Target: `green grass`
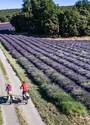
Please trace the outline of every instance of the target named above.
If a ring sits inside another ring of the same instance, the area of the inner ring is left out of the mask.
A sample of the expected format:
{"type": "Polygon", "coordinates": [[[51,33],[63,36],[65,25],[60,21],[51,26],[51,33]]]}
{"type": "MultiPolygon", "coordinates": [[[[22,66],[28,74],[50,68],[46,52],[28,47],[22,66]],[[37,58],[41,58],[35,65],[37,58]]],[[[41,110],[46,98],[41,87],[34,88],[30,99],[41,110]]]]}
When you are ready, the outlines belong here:
{"type": "Polygon", "coordinates": [[[73,122],[70,121],[66,115],[58,111],[57,109],[52,103],[48,102],[42,98],[42,96],[39,91],[40,91],[38,87],[39,86],[37,86],[33,84],[31,88],[30,89],[30,94],[33,101],[35,105],[39,111],[39,112],[42,117],[42,118],[47,125],[61,125],[59,124],[64,125],[73,125],[73,122]]]}
{"type": "MultiPolygon", "coordinates": [[[[5,75],[7,79],[6,73],[6,70],[4,69],[3,64],[0,59],[0,71],[2,71],[6,74],[5,75]]],[[[0,125],[3,125],[3,119],[2,115],[1,106],[0,108],[0,125]]]]}
{"type": "Polygon", "coordinates": [[[1,108],[0,106],[0,125],[3,125],[3,121],[1,108]]]}
{"type": "Polygon", "coordinates": [[[47,85],[49,86],[45,85],[44,84],[43,89],[44,90],[46,91],[43,91],[45,95],[48,96],[52,103],[52,101],[53,101],[57,103],[56,106],[57,104],[57,108],[58,106],[60,110],[61,109],[62,112],[68,115],[74,115],[72,116],[79,115],[87,115],[88,114],[87,111],[86,107],[79,102],[74,100],[70,95],[63,91],[61,91],[63,90],[54,85],[47,85]]]}
{"type": "Polygon", "coordinates": [[[2,62],[0,58],[0,68],[4,75],[7,82],[9,79],[7,73],[7,71],[6,71],[2,62]]]}
{"type": "Polygon", "coordinates": [[[14,108],[16,109],[16,111],[19,121],[20,125],[28,125],[28,123],[27,123],[23,113],[18,107],[14,108]]]}
{"type": "MultiPolygon", "coordinates": [[[[46,100],[43,99],[41,94],[40,91],[41,87],[40,89],[39,86],[32,84],[31,83],[30,91],[31,97],[34,103],[38,109],[43,119],[47,124],[48,125],[75,125],[73,124],[78,125],[89,125],[89,121],[86,118],[86,116],[85,117],[77,116],[73,117],[74,116],[68,116],[67,114],[67,116],[57,110],[57,108],[51,103],[46,100]],[[82,117],[84,118],[82,119],[81,119],[82,117]]],[[[15,59],[13,59],[11,55],[7,52],[3,46],[0,46],[2,49],[8,60],[12,66],[13,68],[16,72],[20,79],[23,80],[29,81],[28,77],[24,69],[21,68],[18,64],[15,59]]],[[[67,112],[69,112],[66,110],[72,109],[75,113],[76,108],[77,108],[79,112],[79,108],[81,113],[82,110],[82,114],[84,112],[84,108],[78,106],[78,102],[74,104],[73,102],[72,98],[70,98],[72,101],[70,102],[66,99],[68,99],[66,94],[65,96],[64,94],[64,99],[63,101],[62,102],[63,108],[62,109],[67,112]]],[[[45,86],[44,86],[46,94],[52,95],[53,94],[52,91],[49,90],[54,88],[50,86],[49,86],[45,88],[45,86]]],[[[57,89],[56,87],[53,97],[55,97],[54,99],[59,99],[57,98],[60,93],[61,95],[61,96],[58,97],[63,97],[62,94],[58,91],[57,93],[57,89]],[[55,96],[56,94],[56,97],[55,96]]],[[[87,113],[86,109],[85,108],[85,112],[87,115],[87,117],[90,117],[87,113]]],[[[51,99],[53,98],[49,98],[51,99]]],[[[63,98],[61,98],[62,100],[63,98]]]]}

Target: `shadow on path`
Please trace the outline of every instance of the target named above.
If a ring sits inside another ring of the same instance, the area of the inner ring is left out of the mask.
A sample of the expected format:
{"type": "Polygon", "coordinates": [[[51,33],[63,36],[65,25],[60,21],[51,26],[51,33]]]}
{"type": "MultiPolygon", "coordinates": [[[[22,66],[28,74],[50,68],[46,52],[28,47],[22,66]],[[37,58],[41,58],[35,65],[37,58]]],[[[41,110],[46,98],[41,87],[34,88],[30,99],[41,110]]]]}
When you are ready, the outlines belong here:
{"type": "MultiPolygon", "coordinates": [[[[13,95],[12,102],[12,104],[24,104],[26,103],[22,100],[22,96],[19,96],[13,95]]],[[[0,96],[0,105],[9,105],[8,101],[7,103],[8,99],[8,96],[0,96]]]]}

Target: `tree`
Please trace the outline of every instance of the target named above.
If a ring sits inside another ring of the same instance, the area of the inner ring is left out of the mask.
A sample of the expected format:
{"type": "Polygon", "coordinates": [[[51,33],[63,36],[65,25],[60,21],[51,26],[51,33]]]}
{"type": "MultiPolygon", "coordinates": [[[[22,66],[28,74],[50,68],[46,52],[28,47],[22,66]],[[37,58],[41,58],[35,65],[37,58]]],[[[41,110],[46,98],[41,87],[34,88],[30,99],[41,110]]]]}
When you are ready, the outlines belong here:
{"type": "Polygon", "coordinates": [[[31,4],[31,0],[23,0],[23,7],[22,11],[24,12],[28,12],[30,16],[32,14],[32,10],[30,9],[32,9],[31,4]]]}
{"type": "Polygon", "coordinates": [[[60,28],[59,26],[60,35],[63,36],[67,36],[65,37],[72,36],[78,36],[79,35],[78,28],[77,26],[79,22],[78,21],[79,13],[77,11],[71,10],[66,10],[66,11],[60,14],[59,17],[59,24],[60,28]]]}
{"type": "Polygon", "coordinates": [[[9,20],[4,16],[0,16],[0,22],[7,22],[9,20]]]}
{"type": "Polygon", "coordinates": [[[79,22],[78,25],[78,29],[79,33],[81,36],[90,35],[90,21],[89,23],[90,19],[90,15],[88,18],[84,16],[80,15],[79,19],[78,17],[79,22]]]}
{"type": "Polygon", "coordinates": [[[30,18],[28,14],[24,13],[21,14],[15,15],[14,15],[11,20],[10,23],[14,26],[16,31],[19,32],[28,32],[30,29],[29,25],[30,27],[30,18]]]}
{"type": "Polygon", "coordinates": [[[81,36],[90,35],[90,21],[89,23],[90,19],[90,16],[88,15],[89,16],[82,15],[76,10],[72,9],[74,10],[70,9],[72,10],[67,10],[59,15],[59,27],[60,35],[63,36],[67,36],[65,37],[72,36],[81,36]]]}
{"type": "Polygon", "coordinates": [[[52,0],[43,0],[35,1],[37,0],[32,0],[32,11],[34,19],[34,23],[38,33],[43,34],[48,34],[50,35],[51,33],[57,33],[59,28],[58,24],[59,25],[57,16],[56,11],[56,6],[52,0]],[[57,26],[57,31],[55,28],[54,30],[54,26],[56,28],[57,26]],[[52,20],[55,19],[55,21],[52,20]],[[56,32],[53,31],[56,30],[56,32]],[[52,29],[52,32],[51,31],[52,29]]]}
{"type": "Polygon", "coordinates": [[[61,9],[60,10],[58,5],[57,7],[53,1],[54,0],[23,0],[23,10],[20,14],[13,17],[11,21],[11,23],[15,26],[17,31],[22,31],[29,32],[30,34],[45,35],[55,36],[55,35],[59,34],[62,36],[72,36],[89,35],[90,33],[90,18],[89,14],[90,12],[88,7],[89,3],[88,0],[81,0],[76,3],[74,7],[66,7],[61,9]]]}
{"type": "Polygon", "coordinates": [[[52,16],[51,18],[46,20],[43,25],[44,34],[52,36],[53,35],[58,35],[59,33],[59,21],[57,17],[58,16],[52,16]]]}
{"type": "Polygon", "coordinates": [[[58,20],[56,12],[56,6],[52,0],[24,0],[23,8],[24,12],[29,12],[29,10],[32,14],[32,21],[33,21],[32,23],[34,28],[33,29],[36,34],[38,33],[39,34],[47,34],[56,33],[58,32],[59,26],[58,20]],[[55,19],[55,21],[52,20],[55,19]],[[55,30],[54,28],[55,26],[55,30]],[[56,29],[57,27],[57,31],[56,29]],[[57,32],[55,32],[56,30],[57,32]]]}
{"type": "Polygon", "coordinates": [[[80,0],[78,1],[77,1],[75,5],[78,9],[83,8],[85,8],[90,9],[90,2],[87,0],[80,0]]]}

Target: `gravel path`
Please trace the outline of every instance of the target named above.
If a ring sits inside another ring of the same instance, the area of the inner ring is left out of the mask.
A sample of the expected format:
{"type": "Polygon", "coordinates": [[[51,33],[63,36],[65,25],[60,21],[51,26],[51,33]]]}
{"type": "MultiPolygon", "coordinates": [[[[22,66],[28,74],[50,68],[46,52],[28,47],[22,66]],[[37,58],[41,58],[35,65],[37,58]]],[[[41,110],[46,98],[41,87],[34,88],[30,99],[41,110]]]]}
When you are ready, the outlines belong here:
{"type": "MultiPolygon", "coordinates": [[[[7,109],[7,107],[13,107],[13,105],[18,106],[20,109],[23,113],[28,124],[29,125],[45,125],[45,124],[42,120],[39,114],[32,101],[30,100],[32,99],[30,99],[27,105],[22,104],[18,104],[18,105],[16,103],[16,105],[14,104],[11,106],[4,106],[5,109],[7,109]]],[[[13,95],[18,96],[18,97],[21,96],[21,92],[20,87],[21,84],[19,79],[16,75],[12,68],[6,59],[6,58],[1,50],[0,51],[0,59],[1,59],[6,70],[8,74],[8,76],[10,80],[11,84],[12,82],[13,91],[13,95]]],[[[16,122],[13,124],[8,124],[11,125],[19,125],[17,124],[16,123],[16,122]]],[[[3,76],[2,78],[3,83],[4,81],[3,76]]],[[[13,108],[11,113],[14,112],[13,108]]],[[[11,112],[11,109],[10,110],[11,112]]],[[[13,115],[12,116],[13,118],[13,115]]]]}

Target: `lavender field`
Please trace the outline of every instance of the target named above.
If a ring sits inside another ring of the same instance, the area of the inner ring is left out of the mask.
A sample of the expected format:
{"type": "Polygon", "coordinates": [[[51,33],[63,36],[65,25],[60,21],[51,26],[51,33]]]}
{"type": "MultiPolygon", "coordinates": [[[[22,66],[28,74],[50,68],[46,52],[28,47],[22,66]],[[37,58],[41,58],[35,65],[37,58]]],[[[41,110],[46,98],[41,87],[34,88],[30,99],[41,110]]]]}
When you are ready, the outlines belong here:
{"type": "Polygon", "coordinates": [[[0,26],[0,30],[12,30],[13,28],[11,24],[7,22],[8,23],[1,23],[0,26]]]}
{"type": "Polygon", "coordinates": [[[40,80],[44,79],[43,83],[44,82],[54,85],[58,85],[61,91],[66,92],[66,93],[71,95],[77,102],[80,102],[84,104],[89,110],[90,108],[90,41],[85,41],[65,40],[66,41],[62,40],[57,41],[55,40],[49,40],[40,38],[28,37],[20,35],[2,35],[1,33],[0,38],[0,40],[3,45],[7,48],[10,53],[17,61],[26,71],[30,77],[31,78],[35,80],[37,79],[36,76],[37,73],[38,79],[40,75],[40,79],[38,80],[40,83],[40,80]]]}
{"type": "Polygon", "coordinates": [[[1,0],[0,7],[0,86],[0,125],[90,125],[90,0],[74,0],[68,1],[52,0],[19,0],[18,2],[15,0],[12,1],[8,0],[1,0]]]}

